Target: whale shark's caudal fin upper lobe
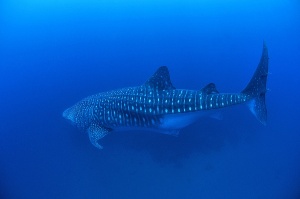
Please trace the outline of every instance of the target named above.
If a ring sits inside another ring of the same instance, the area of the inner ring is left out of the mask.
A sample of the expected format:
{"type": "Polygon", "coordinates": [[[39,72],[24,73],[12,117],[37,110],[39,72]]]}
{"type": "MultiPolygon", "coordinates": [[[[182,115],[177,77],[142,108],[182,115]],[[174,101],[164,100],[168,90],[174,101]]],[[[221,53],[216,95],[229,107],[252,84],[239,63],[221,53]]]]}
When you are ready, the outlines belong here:
{"type": "Polygon", "coordinates": [[[266,45],[264,41],[262,55],[258,66],[252,78],[246,87],[241,93],[249,95],[254,99],[249,101],[248,105],[251,111],[262,124],[266,125],[267,115],[267,111],[265,101],[266,85],[268,73],[268,61],[269,59],[268,54],[268,50],[266,45]]]}

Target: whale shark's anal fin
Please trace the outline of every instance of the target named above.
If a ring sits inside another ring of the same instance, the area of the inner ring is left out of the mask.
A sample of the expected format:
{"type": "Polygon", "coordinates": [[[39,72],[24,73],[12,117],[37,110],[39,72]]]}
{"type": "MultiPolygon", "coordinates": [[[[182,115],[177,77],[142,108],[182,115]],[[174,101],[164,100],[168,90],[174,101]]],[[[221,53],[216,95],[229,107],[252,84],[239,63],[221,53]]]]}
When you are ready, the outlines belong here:
{"type": "Polygon", "coordinates": [[[92,124],[88,129],[87,131],[89,136],[90,141],[93,145],[99,149],[102,149],[103,147],[97,142],[112,130],[104,127],[101,127],[101,126],[94,124],[92,124]]]}

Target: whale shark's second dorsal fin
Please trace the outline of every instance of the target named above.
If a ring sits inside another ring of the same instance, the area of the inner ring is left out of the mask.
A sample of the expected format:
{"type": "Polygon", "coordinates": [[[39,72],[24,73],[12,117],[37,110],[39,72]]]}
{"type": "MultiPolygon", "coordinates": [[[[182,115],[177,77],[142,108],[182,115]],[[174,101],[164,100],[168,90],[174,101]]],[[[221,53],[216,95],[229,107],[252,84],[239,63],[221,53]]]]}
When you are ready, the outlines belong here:
{"type": "Polygon", "coordinates": [[[212,94],[219,93],[219,92],[216,88],[216,87],[214,83],[210,83],[208,84],[200,90],[202,92],[206,94],[212,94]]]}
{"type": "Polygon", "coordinates": [[[160,66],[155,73],[145,82],[144,86],[148,87],[152,89],[161,90],[166,90],[175,89],[175,88],[172,84],[169,73],[168,68],[165,66],[160,66]]]}

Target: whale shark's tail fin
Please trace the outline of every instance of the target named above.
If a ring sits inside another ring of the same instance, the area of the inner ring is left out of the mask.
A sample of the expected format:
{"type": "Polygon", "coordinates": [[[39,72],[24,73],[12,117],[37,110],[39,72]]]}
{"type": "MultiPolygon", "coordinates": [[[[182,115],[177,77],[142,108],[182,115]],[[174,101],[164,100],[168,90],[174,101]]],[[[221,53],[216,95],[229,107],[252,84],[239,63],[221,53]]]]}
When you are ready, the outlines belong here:
{"type": "Polygon", "coordinates": [[[263,46],[263,50],[261,58],[258,66],[252,78],[246,87],[241,93],[246,94],[253,98],[248,104],[250,110],[262,124],[266,125],[267,115],[267,111],[265,101],[266,85],[268,73],[268,61],[269,59],[268,54],[268,50],[266,45],[264,41],[263,46]]]}

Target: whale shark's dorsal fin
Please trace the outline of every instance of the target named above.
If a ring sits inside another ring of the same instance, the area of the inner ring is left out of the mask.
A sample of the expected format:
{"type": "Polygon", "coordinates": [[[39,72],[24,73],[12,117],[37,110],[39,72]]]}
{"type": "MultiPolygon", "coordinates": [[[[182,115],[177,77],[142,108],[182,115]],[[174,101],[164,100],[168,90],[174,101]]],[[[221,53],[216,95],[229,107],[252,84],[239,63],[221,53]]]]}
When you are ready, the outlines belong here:
{"type": "Polygon", "coordinates": [[[212,94],[219,93],[219,92],[216,88],[216,87],[214,83],[210,83],[208,84],[200,90],[202,92],[206,94],[212,94]]]}
{"type": "Polygon", "coordinates": [[[165,66],[160,66],[155,73],[145,82],[144,86],[148,87],[152,89],[161,90],[166,90],[175,89],[175,88],[172,84],[169,73],[168,68],[165,66]]]}

